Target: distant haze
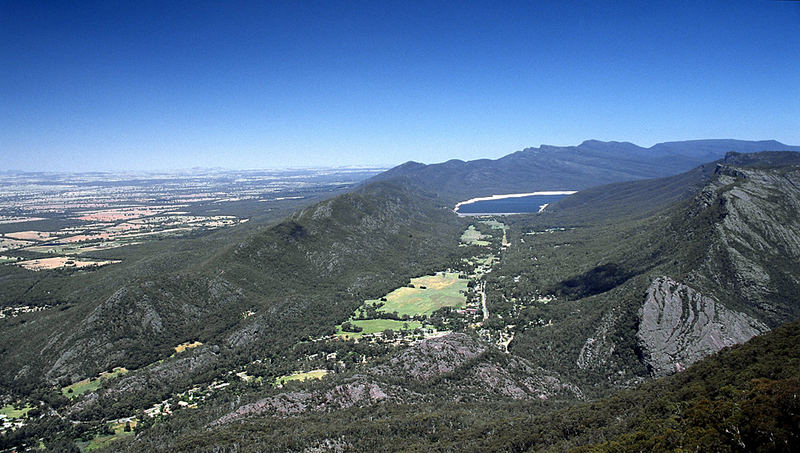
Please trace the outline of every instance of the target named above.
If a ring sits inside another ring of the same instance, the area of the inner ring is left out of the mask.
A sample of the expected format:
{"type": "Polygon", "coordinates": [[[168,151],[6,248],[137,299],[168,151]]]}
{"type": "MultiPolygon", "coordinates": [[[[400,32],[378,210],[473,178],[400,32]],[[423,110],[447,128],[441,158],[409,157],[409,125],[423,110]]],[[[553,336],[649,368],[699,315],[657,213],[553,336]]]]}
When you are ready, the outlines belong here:
{"type": "Polygon", "coordinates": [[[630,141],[646,147],[658,142],[703,138],[772,139],[791,144],[800,143],[799,2],[390,2],[78,2],[11,1],[0,3],[0,107],[0,170],[52,171],[139,170],[214,167],[246,169],[300,166],[393,165],[412,160],[429,163],[457,159],[494,158],[538,144],[575,145],[587,139],[630,141]]]}

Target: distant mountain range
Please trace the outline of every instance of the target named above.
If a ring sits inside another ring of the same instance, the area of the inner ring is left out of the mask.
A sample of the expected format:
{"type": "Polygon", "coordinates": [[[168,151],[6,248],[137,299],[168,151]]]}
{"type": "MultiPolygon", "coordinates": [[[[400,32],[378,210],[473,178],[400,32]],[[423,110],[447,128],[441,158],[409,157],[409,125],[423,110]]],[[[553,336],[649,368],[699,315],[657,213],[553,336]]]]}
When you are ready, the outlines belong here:
{"type": "Polygon", "coordinates": [[[403,177],[410,184],[439,195],[448,202],[456,202],[467,198],[517,192],[531,192],[545,190],[579,190],[608,183],[668,176],[687,171],[704,163],[720,159],[728,152],[749,153],[763,151],[800,151],[800,146],[789,146],[773,140],[763,141],[750,141],[718,139],[658,143],[648,149],[626,142],[588,140],[577,146],[562,147],[543,145],[537,148],[527,148],[495,160],[482,159],[471,161],[452,160],[438,164],[425,165],[415,162],[408,162],[372,178],[369,182],[403,177]]]}

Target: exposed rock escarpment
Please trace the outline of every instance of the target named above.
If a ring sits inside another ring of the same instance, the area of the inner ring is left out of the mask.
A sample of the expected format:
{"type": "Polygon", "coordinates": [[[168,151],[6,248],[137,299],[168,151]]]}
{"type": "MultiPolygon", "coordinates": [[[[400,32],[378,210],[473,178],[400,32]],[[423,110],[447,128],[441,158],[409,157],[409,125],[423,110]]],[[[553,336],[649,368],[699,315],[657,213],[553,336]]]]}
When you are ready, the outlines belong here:
{"type": "Polygon", "coordinates": [[[668,277],[664,276],[655,279],[648,289],[644,303],[639,312],[641,320],[637,334],[638,341],[647,354],[645,361],[655,376],[661,376],[680,371],[698,360],[727,346],[745,342],[754,336],[770,330],[765,324],[745,314],[727,308],[717,301],[684,284],[675,281],[668,277]]]}
{"type": "Polygon", "coordinates": [[[601,319],[600,324],[591,337],[588,337],[582,348],[576,361],[578,368],[584,370],[607,365],[608,360],[614,351],[615,345],[611,337],[612,332],[616,318],[616,314],[612,311],[605,314],[601,319]]]}
{"type": "Polygon", "coordinates": [[[228,423],[246,416],[257,415],[288,416],[296,415],[309,411],[326,411],[343,409],[348,407],[369,405],[388,400],[397,400],[397,397],[390,394],[400,393],[399,389],[387,389],[374,382],[370,382],[365,376],[354,376],[350,381],[336,386],[326,391],[321,390],[310,392],[286,392],[259,400],[255,402],[241,406],[237,410],[222,417],[212,424],[216,425],[228,423]]]}

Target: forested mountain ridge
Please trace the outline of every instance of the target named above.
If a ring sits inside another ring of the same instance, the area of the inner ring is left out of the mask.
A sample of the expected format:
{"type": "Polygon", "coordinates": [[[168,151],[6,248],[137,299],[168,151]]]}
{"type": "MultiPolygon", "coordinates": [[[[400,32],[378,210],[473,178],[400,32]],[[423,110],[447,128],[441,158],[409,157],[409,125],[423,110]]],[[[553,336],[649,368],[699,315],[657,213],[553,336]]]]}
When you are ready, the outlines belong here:
{"type": "Polygon", "coordinates": [[[401,275],[424,273],[444,265],[457,242],[460,223],[453,214],[400,186],[388,182],[373,185],[300,211],[284,221],[233,243],[226,244],[204,262],[191,269],[142,276],[122,285],[109,296],[94,301],[85,297],[80,308],[82,316],[67,323],[57,322],[76,310],[52,312],[46,317],[5,329],[7,364],[20,363],[18,369],[10,365],[3,368],[7,381],[42,376],[51,382],[80,379],[89,370],[104,370],[116,366],[136,367],[157,360],[182,341],[199,339],[226,338],[231,344],[244,345],[258,329],[292,327],[292,336],[322,335],[348,313],[366,296],[374,297],[405,282],[401,275]],[[319,323],[313,319],[314,312],[331,319],[319,323]],[[21,346],[40,339],[42,346],[34,348],[21,346]],[[242,321],[241,313],[253,310],[257,314],[242,321]],[[28,354],[38,353],[39,360],[32,360],[28,354]]]}
{"type": "MultiPolygon", "coordinates": [[[[485,426],[473,413],[484,405],[492,409],[498,424],[512,426],[526,418],[633,387],[651,378],[680,371],[708,355],[798,317],[798,221],[792,214],[797,209],[800,153],[732,154],[679,175],[594,188],[564,199],[542,214],[481,221],[456,217],[449,200],[457,192],[420,182],[421,173],[437,167],[407,164],[393,177],[380,177],[350,192],[303,208],[279,222],[182,246],[191,264],[146,266],[114,288],[110,271],[100,289],[75,290],[66,310],[54,310],[3,325],[3,386],[55,410],[3,442],[11,447],[38,437],[52,443],[88,435],[113,420],[137,420],[141,424],[130,448],[191,448],[198,437],[209,445],[237,435],[238,423],[291,428],[295,422],[309,425],[308,435],[289,441],[280,429],[262,439],[276,440],[275,449],[387,447],[374,438],[368,445],[355,438],[332,439],[322,435],[341,411],[351,416],[375,409],[386,416],[389,427],[422,410],[434,431],[452,429],[453,418],[440,412],[442,406],[473,427],[485,426]],[[394,322],[423,322],[457,332],[422,342],[348,341],[334,335],[364,302],[410,284],[409,278],[447,269],[470,281],[466,294],[476,300],[485,297],[485,317],[444,308],[425,318],[404,317],[394,322]],[[82,379],[121,365],[131,370],[70,401],[60,393],[82,379]],[[328,376],[319,383],[273,385],[280,378],[312,370],[322,366],[328,376]],[[168,418],[162,404],[192,401],[186,394],[204,391],[196,411],[178,411],[168,418]],[[476,244],[463,243],[466,228],[478,229],[476,244]],[[177,352],[176,345],[194,343],[194,349],[177,352]],[[154,419],[142,411],[160,407],[154,419]],[[200,243],[209,250],[193,250],[200,243]]],[[[231,444],[231,448],[255,448],[262,433],[231,444]]],[[[428,433],[419,442],[461,442],[428,433]]],[[[169,257],[152,256],[150,263],[166,262],[169,257]]],[[[634,155],[640,151],[630,144],[621,146],[634,155]]],[[[580,148],[604,146],[585,142],[580,148]]]]}
{"type": "MultiPolygon", "coordinates": [[[[485,276],[490,317],[484,324],[481,343],[456,334],[428,341],[340,374],[326,382],[271,394],[195,420],[211,429],[203,432],[184,424],[181,436],[173,440],[168,434],[178,428],[177,421],[135,441],[129,448],[159,447],[190,450],[219,448],[291,450],[382,449],[396,450],[503,449],[514,451],[550,449],[557,451],[609,441],[590,448],[605,449],[638,445],[729,445],[759,441],[757,432],[740,419],[720,419],[739,424],[741,437],[721,433],[714,439],[685,434],[662,437],[650,435],[649,416],[668,427],[693,426],[705,433],[720,433],[715,421],[699,420],[694,412],[657,399],[662,393],[699,409],[710,396],[716,411],[742,400],[748,411],[766,410],[758,401],[765,397],[777,405],[791,407],[783,387],[795,385],[796,372],[764,368],[791,359],[792,349],[772,349],[752,367],[740,358],[719,362],[702,358],[796,318],[798,261],[770,268],[769,281],[744,295],[728,290],[745,281],[754,266],[765,266],[784,250],[794,250],[797,222],[790,214],[799,196],[790,189],[800,172],[800,153],[768,153],[760,155],[728,154],[725,159],[676,177],[609,186],[605,207],[616,213],[615,204],[630,202],[636,186],[656,192],[659,184],[668,192],[687,180],[693,183],[656,202],[657,207],[616,217],[582,219],[576,203],[543,215],[508,218],[510,242],[493,271],[485,276]],[[511,332],[508,354],[493,352],[484,341],[495,341],[495,333],[511,332]],[[759,244],[737,268],[738,257],[719,260],[719,254],[735,254],[743,244],[759,244]],[[615,394],[620,387],[632,389],[610,399],[564,410],[582,399],[615,394]],[[660,381],[637,388],[652,377],[675,373],[677,381],[660,381]],[[732,388],[727,394],[713,388],[721,378],[732,388]],[[570,217],[578,227],[552,228],[570,217]],[[626,404],[641,404],[642,411],[625,412],[626,404]],[[750,377],[766,377],[777,382],[749,382],[750,377]],[[549,387],[527,387],[525,383],[549,382],[549,387]],[[693,391],[680,393],[686,385],[693,391]]],[[[773,419],[778,449],[791,437],[791,420],[773,419]]],[[[778,344],[786,345],[784,328],[778,344]]],[[[751,347],[745,355],[759,354],[751,347]]]]}
{"type": "Polygon", "coordinates": [[[545,145],[516,152],[495,160],[483,159],[471,161],[451,160],[443,163],[427,165],[409,162],[374,177],[370,180],[383,180],[400,177],[406,178],[407,183],[440,196],[448,204],[474,197],[510,193],[522,193],[546,190],[579,190],[616,182],[665,177],[688,171],[705,163],[723,158],[728,152],[750,153],[764,151],[800,151],[800,147],[785,145],[776,141],[702,140],[662,143],[646,148],[625,142],[607,142],[588,140],[579,145],[562,147],[545,145]]]}
{"type": "MultiPolygon", "coordinates": [[[[379,266],[402,266],[406,275],[422,274],[423,269],[413,270],[416,262],[388,258],[398,249],[413,254],[426,254],[425,235],[443,236],[442,226],[458,224],[449,213],[435,209],[449,207],[455,193],[472,196],[495,192],[492,185],[500,182],[517,191],[553,188],[550,180],[579,181],[581,186],[668,173],[684,163],[667,166],[654,162],[652,149],[662,149],[656,157],[717,153],[729,148],[760,149],[781,145],[776,142],[711,141],[661,144],[647,150],[628,143],[587,141],[576,147],[527,149],[495,161],[451,162],[435,165],[407,164],[385,173],[360,189],[316,206],[314,213],[298,213],[263,233],[252,233],[252,224],[240,229],[239,240],[216,234],[214,242],[202,239],[165,252],[155,252],[140,265],[100,271],[90,285],[79,285],[68,292],[50,292],[59,289],[43,281],[24,291],[27,296],[38,290],[42,295],[59,300],[65,310],[47,312],[27,326],[11,325],[0,334],[8,334],[8,362],[2,382],[28,380],[41,375],[51,382],[64,378],[74,380],[113,365],[140,366],[167,352],[176,343],[197,337],[209,338],[233,326],[201,326],[203,318],[221,319],[234,312],[243,312],[264,301],[264,295],[304,277],[318,275],[337,279],[331,272],[352,269],[364,283],[372,280],[364,253],[373,252],[379,266]],[[305,247],[306,257],[294,252],[270,254],[241,244],[258,244],[261,237],[305,247]],[[344,241],[324,241],[319,237],[352,238],[369,235],[378,230],[387,239],[351,247],[344,241]],[[421,237],[401,236],[397,228],[404,220],[425,218],[429,213],[433,216],[419,224],[421,237]],[[374,203],[389,203],[394,196],[394,203],[381,216],[364,215],[374,203]],[[340,206],[334,218],[323,215],[334,205],[340,206]],[[244,264],[247,252],[262,257],[244,264]],[[351,260],[352,267],[338,265],[341,259],[351,260]],[[605,172],[613,166],[624,173],[605,172]],[[336,228],[332,234],[323,233],[324,228],[336,228]],[[305,238],[306,230],[320,232],[305,238]],[[39,351],[36,361],[27,354],[39,351]],[[424,209],[416,200],[427,200],[424,209]],[[588,176],[586,170],[600,164],[588,176]]],[[[273,298],[272,303],[302,304],[308,302],[291,302],[291,290],[281,299],[273,298]]],[[[318,285],[305,284],[304,291],[318,285]]],[[[683,187],[679,180],[672,187],[683,187]]],[[[661,185],[652,190],[665,190],[661,185]]]]}

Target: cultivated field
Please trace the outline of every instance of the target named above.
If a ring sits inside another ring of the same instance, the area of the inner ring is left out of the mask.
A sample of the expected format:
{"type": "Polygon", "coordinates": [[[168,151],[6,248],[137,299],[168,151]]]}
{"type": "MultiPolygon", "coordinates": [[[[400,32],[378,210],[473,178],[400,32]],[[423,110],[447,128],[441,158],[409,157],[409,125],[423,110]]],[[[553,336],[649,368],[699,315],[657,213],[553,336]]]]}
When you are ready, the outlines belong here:
{"type": "Polygon", "coordinates": [[[37,271],[49,269],[63,268],[70,267],[74,268],[97,267],[119,262],[118,260],[106,260],[102,261],[98,260],[79,260],[73,257],[59,256],[60,257],[55,257],[21,261],[14,263],[16,264],[30,270],[37,271]]]}
{"type": "Polygon", "coordinates": [[[282,385],[287,382],[294,381],[300,381],[300,382],[311,379],[320,379],[329,373],[329,371],[324,369],[318,369],[305,372],[300,372],[276,378],[275,383],[277,385],[282,385]]]}
{"type": "Polygon", "coordinates": [[[118,367],[109,372],[102,372],[99,377],[91,379],[86,379],[62,388],[62,394],[71,398],[76,398],[85,393],[93,391],[99,388],[103,380],[110,379],[128,372],[127,368],[118,367]]]}
{"type": "Polygon", "coordinates": [[[474,225],[470,225],[466,231],[462,235],[460,239],[462,243],[469,245],[487,246],[491,243],[484,239],[488,237],[476,229],[474,225]]]}
{"type": "Polygon", "coordinates": [[[343,338],[350,339],[357,339],[364,335],[380,333],[386,330],[401,331],[405,330],[410,331],[422,327],[421,322],[410,320],[406,321],[386,319],[368,319],[364,320],[350,320],[350,323],[364,330],[360,332],[346,332],[342,331],[341,326],[337,326],[337,335],[343,338]]]}
{"type": "Polygon", "coordinates": [[[463,308],[466,301],[464,293],[467,289],[468,280],[459,278],[458,273],[450,273],[440,272],[435,275],[412,278],[410,286],[398,288],[385,296],[386,301],[378,300],[366,300],[368,304],[384,304],[378,311],[386,313],[396,313],[400,316],[430,315],[436,310],[443,307],[463,308]]]}

